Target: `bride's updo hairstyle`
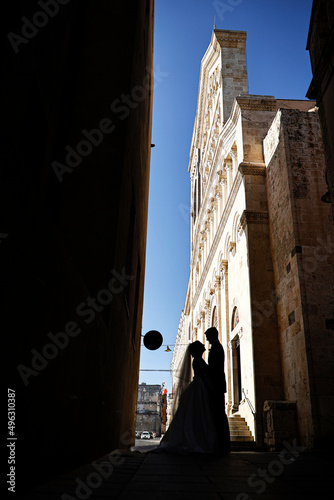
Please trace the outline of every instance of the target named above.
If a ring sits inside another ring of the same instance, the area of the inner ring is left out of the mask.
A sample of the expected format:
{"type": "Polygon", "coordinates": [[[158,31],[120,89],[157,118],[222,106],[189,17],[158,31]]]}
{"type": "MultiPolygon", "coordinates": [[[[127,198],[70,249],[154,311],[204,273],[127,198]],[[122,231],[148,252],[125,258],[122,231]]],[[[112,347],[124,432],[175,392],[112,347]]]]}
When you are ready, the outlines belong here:
{"type": "Polygon", "coordinates": [[[188,348],[189,348],[190,355],[194,357],[199,356],[201,356],[205,350],[205,346],[199,341],[197,340],[190,344],[188,348]]]}
{"type": "Polygon", "coordinates": [[[172,408],[172,419],[175,414],[179,404],[180,397],[191,381],[192,377],[191,363],[191,357],[201,356],[205,350],[205,346],[201,342],[197,340],[187,346],[182,362],[177,372],[175,375],[178,380],[178,382],[173,399],[172,408]]]}

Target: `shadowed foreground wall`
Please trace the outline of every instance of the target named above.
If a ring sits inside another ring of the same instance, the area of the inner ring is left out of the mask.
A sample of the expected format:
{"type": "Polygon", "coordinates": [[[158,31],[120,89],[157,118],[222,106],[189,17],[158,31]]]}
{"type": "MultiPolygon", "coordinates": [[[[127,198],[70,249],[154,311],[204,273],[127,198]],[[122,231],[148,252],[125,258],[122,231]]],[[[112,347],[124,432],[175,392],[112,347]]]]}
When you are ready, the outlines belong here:
{"type": "Polygon", "coordinates": [[[153,87],[153,0],[132,2],[74,1],[62,3],[54,16],[50,15],[33,36],[25,37],[22,19],[45,21],[34,14],[42,9],[34,2],[13,1],[9,7],[4,36],[12,31],[27,41],[18,43],[18,38],[7,38],[5,58],[5,88],[3,92],[1,186],[1,273],[1,329],[6,345],[8,387],[16,391],[17,471],[17,488],[22,491],[49,478],[119,447],[125,447],[134,442],[135,411],[137,396],[146,243],[153,87]]]}

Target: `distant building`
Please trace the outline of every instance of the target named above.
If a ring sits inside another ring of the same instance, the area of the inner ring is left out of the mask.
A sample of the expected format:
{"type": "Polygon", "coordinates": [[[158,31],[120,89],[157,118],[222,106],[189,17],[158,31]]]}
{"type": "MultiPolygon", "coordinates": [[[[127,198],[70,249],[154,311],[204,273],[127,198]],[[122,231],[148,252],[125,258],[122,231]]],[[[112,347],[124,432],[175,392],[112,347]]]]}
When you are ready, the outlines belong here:
{"type": "Polygon", "coordinates": [[[168,416],[167,413],[168,397],[167,388],[165,382],[163,382],[162,387],[162,403],[161,428],[161,432],[163,435],[166,431],[167,420],[168,416]]]}
{"type": "Polygon", "coordinates": [[[166,418],[166,432],[172,419],[172,414],[173,396],[173,392],[169,393],[167,399],[166,418]]]}
{"type": "Polygon", "coordinates": [[[136,431],[144,431],[155,432],[157,436],[161,436],[162,414],[162,389],[160,385],[150,385],[143,383],[138,386],[138,397],[136,415],[136,431]]]}
{"type": "Polygon", "coordinates": [[[213,29],[211,42],[202,60],[197,108],[190,152],[189,170],[191,185],[191,258],[189,282],[174,349],[171,367],[174,393],[178,383],[178,370],[187,344],[197,339],[206,344],[206,361],[209,347],[203,334],[208,327],[217,326],[225,353],[225,368],[227,385],[226,410],[229,418],[239,414],[245,419],[258,446],[279,447],[283,439],[292,440],[297,437],[302,445],[309,448],[320,447],[333,437],[333,420],[334,382],[333,378],[334,282],[334,262],[333,258],[334,228],[331,207],[320,199],[326,191],[324,150],[318,114],[314,101],[279,100],[272,96],[248,95],[246,57],[246,32],[213,29]]]}

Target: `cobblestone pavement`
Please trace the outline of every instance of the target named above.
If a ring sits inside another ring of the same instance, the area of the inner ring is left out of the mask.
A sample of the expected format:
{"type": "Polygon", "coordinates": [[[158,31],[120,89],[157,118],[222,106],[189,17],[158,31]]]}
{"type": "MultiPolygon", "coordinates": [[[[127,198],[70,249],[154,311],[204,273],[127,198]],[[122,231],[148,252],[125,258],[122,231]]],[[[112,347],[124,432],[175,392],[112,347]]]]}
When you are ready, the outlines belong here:
{"type": "Polygon", "coordinates": [[[109,499],[130,500],[150,499],[155,500],[173,499],[194,500],[246,500],[250,499],[267,500],[281,499],[288,500],[296,500],[308,498],[321,498],[325,495],[332,497],[333,458],[314,452],[303,452],[295,448],[291,447],[280,453],[256,452],[233,452],[227,456],[195,455],[182,456],[178,455],[119,451],[115,451],[90,464],[66,474],[42,486],[30,493],[19,498],[30,500],[63,500],[84,499],[105,500],[109,499]]]}

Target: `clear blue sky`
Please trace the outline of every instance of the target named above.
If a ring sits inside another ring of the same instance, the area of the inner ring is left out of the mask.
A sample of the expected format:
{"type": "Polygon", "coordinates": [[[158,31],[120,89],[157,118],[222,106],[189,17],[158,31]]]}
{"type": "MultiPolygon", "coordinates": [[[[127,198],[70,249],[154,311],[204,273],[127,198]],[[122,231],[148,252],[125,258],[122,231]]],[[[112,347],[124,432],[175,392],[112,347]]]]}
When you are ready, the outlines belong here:
{"type": "Polygon", "coordinates": [[[143,369],[169,370],[173,352],[165,353],[166,343],[173,349],[181,313],[184,303],[190,268],[190,224],[189,217],[190,195],[190,182],[188,167],[190,146],[196,110],[201,60],[210,42],[215,16],[217,29],[240,30],[248,31],[246,48],[249,94],[270,95],[283,99],[304,99],[312,77],[309,56],[306,46],[312,4],[312,0],[155,0],[155,31],[154,64],[156,75],[154,95],[152,141],[156,146],[152,147],[144,304],[142,335],[151,329],[161,331],[164,346],[156,351],[149,351],[142,345],[139,383],[160,384],[165,380],[169,393],[171,389],[170,373],[161,371],[149,372],[143,369]]]}

